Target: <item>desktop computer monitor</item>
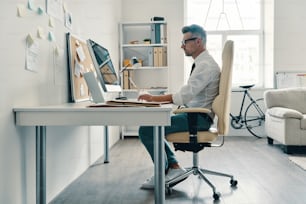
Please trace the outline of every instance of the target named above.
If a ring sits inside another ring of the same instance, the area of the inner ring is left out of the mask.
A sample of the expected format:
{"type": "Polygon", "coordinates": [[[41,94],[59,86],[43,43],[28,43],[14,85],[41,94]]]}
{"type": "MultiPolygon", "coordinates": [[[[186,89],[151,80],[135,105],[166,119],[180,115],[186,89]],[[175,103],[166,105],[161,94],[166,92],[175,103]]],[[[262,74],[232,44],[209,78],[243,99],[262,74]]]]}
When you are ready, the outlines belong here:
{"type": "Polygon", "coordinates": [[[111,59],[108,50],[94,41],[88,38],[87,43],[89,50],[91,56],[97,73],[97,77],[100,82],[102,87],[105,92],[120,92],[122,91],[119,80],[120,80],[116,73],[111,59]]]}

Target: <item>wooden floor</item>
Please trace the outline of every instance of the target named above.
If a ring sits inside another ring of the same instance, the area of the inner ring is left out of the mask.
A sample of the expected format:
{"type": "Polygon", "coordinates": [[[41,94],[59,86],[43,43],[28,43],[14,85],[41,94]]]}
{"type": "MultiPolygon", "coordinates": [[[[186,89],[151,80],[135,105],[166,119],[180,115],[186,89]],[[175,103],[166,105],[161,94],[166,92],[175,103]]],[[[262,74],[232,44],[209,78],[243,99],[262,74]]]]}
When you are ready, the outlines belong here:
{"type": "MultiPolygon", "coordinates": [[[[238,185],[236,189],[232,189],[227,178],[208,177],[216,186],[221,195],[219,202],[214,202],[211,189],[201,180],[197,176],[191,175],[188,179],[174,187],[171,195],[166,195],[166,204],[181,204],[185,203],[202,204],[210,204],[214,203],[227,204],[306,204],[306,171],[295,165],[288,159],[288,155],[284,154],[278,145],[271,146],[267,145],[266,139],[257,139],[254,137],[227,137],[224,146],[220,148],[208,148],[200,153],[200,160],[201,167],[233,174],[238,181],[238,185]]],[[[139,188],[145,179],[153,176],[153,165],[147,153],[137,138],[128,138],[119,142],[110,150],[110,164],[104,164],[102,159],[92,166],[81,176],[70,185],[51,202],[51,204],[147,204],[154,203],[154,191],[143,190],[139,188]]],[[[177,156],[182,166],[191,166],[192,158],[192,153],[177,152],[177,156]]]]}

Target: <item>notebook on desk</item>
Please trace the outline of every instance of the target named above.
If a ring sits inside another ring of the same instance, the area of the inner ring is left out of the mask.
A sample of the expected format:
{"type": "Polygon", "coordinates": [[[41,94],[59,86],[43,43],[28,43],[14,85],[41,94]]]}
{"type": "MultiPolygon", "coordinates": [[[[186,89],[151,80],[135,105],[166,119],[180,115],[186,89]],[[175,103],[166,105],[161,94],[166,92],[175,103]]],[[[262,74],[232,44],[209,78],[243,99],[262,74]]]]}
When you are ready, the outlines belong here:
{"type": "Polygon", "coordinates": [[[89,105],[88,107],[159,107],[163,104],[169,104],[169,102],[153,102],[139,101],[130,99],[128,100],[110,100],[103,103],[97,103],[89,105]]]}
{"type": "Polygon", "coordinates": [[[158,107],[162,105],[163,104],[168,104],[171,102],[153,102],[141,101],[136,100],[138,99],[133,100],[132,99],[128,100],[111,100],[106,102],[107,104],[112,105],[120,105],[137,106],[154,107],[158,107]]]}

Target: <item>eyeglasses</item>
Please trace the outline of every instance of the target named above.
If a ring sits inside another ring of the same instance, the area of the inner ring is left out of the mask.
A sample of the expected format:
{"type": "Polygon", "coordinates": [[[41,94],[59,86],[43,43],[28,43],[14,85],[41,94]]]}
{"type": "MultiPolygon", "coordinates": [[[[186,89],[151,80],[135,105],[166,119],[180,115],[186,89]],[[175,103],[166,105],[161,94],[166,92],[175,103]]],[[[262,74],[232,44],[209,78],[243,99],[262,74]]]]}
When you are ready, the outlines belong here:
{"type": "Polygon", "coordinates": [[[182,40],[181,44],[182,42],[182,46],[185,46],[188,41],[192,41],[198,39],[198,37],[192,37],[194,38],[185,39],[187,40],[182,40]]]}

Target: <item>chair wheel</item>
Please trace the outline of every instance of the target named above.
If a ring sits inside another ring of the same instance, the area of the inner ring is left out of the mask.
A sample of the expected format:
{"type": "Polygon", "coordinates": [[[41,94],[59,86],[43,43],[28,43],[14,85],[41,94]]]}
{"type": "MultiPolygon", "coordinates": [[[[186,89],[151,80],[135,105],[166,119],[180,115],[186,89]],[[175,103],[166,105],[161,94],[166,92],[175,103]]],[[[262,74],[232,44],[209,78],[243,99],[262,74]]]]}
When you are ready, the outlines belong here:
{"type": "Polygon", "coordinates": [[[213,197],[215,201],[219,200],[219,199],[221,195],[219,192],[217,192],[213,194],[213,197]]]}
{"type": "Polygon", "coordinates": [[[237,186],[238,182],[239,181],[231,179],[230,182],[231,186],[233,187],[237,186]]]}

